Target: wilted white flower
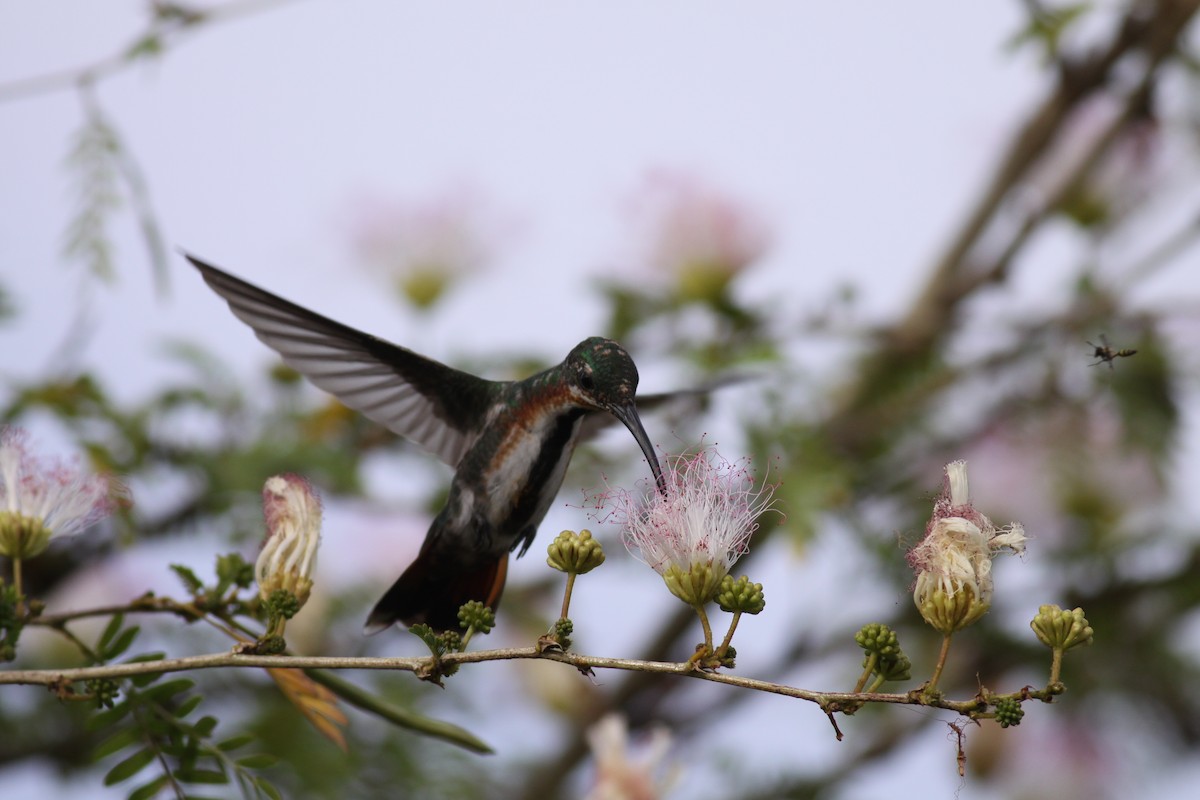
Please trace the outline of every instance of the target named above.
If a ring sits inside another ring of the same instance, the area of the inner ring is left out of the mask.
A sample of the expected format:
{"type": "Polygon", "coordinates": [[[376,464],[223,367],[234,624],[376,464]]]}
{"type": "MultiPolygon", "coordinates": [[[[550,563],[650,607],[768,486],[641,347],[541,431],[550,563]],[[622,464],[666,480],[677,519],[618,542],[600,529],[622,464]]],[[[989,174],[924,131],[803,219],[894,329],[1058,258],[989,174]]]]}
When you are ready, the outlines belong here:
{"type": "Polygon", "coordinates": [[[733,564],[747,551],[749,540],[758,527],[758,517],[771,506],[772,485],[757,486],[748,457],[731,463],[719,456],[711,447],[697,452],[668,457],[664,466],[665,494],[652,484],[640,495],[621,489],[611,490],[593,499],[598,510],[606,509],[603,520],[623,525],[623,541],[631,553],[661,574],[670,591],[689,605],[699,606],[711,600],[733,564]]]}
{"type": "Polygon", "coordinates": [[[61,461],[43,463],[28,451],[28,434],[22,428],[4,427],[0,429],[0,554],[15,559],[29,559],[44,551],[52,536],[68,536],[84,530],[112,512],[116,504],[113,497],[121,491],[120,486],[106,476],[84,474],[77,466],[61,461]]]}
{"type": "Polygon", "coordinates": [[[922,541],[907,554],[908,561],[916,573],[914,601],[926,621],[939,631],[948,634],[974,622],[990,608],[993,592],[990,560],[1003,548],[1017,554],[1023,552],[1026,538],[1023,527],[1016,522],[1000,529],[970,504],[966,461],[956,461],[946,465],[946,486],[934,505],[934,511],[922,541]]]}
{"type": "Polygon", "coordinates": [[[657,800],[663,797],[674,781],[674,769],[664,769],[666,756],[671,744],[670,733],[659,727],[650,732],[649,740],[642,749],[641,757],[635,761],[631,757],[626,721],[621,715],[609,713],[588,729],[587,736],[596,764],[595,781],[584,800],[657,800]]]}
{"type": "Polygon", "coordinates": [[[262,600],[267,601],[273,592],[282,589],[294,595],[301,606],[307,600],[312,586],[321,526],[321,505],[318,497],[307,480],[293,473],[270,477],[266,482],[263,491],[263,503],[267,532],[267,536],[256,564],[256,575],[262,600]]]}

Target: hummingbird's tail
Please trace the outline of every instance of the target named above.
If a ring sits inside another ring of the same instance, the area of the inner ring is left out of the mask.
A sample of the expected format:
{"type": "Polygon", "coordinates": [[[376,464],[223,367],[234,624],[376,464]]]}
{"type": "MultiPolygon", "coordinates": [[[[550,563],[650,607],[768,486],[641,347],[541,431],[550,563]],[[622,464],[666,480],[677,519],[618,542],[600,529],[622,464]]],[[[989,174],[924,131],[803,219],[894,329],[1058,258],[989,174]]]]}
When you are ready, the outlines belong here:
{"type": "Polygon", "coordinates": [[[441,557],[427,541],[417,558],[377,603],[371,612],[364,628],[365,634],[372,635],[388,628],[399,621],[409,626],[424,623],[438,631],[459,630],[458,610],[465,603],[476,599],[495,611],[505,584],[509,555],[505,552],[495,559],[488,558],[476,566],[466,568],[459,562],[441,557]]]}

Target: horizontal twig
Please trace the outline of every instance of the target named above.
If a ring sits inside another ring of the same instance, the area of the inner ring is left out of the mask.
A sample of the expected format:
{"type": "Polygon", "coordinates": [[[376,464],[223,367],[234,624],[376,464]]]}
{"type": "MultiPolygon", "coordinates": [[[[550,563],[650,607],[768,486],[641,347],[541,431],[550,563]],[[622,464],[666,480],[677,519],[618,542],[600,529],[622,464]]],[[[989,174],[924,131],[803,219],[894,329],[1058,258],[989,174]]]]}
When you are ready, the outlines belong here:
{"type": "Polygon", "coordinates": [[[970,715],[985,712],[990,702],[1003,695],[1049,702],[1062,691],[1061,685],[1054,684],[1042,689],[1026,688],[1008,695],[981,693],[970,699],[955,701],[923,692],[923,687],[904,693],[814,691],[747,677],[703,670],[688,662],[665,662],[615,658],[556,652],[539,652],[537,648],[528,647],[445,654],[439,659],[420,657],[265,656],[226,652],[153,661],[75,668],[0,671],[0,684],[35,685],[58,687],[84,680],[126,678],[141,675],[221,668],[283,668],[341,670],[376,670],[412,672],[424,676],[444,675],[448,669],[456,665],[507,660],[542,660],[565,664],[585,672],[596,669],[609,669],[678,675],[817,703],[825,713],[839,712],[852,713],[864,704],[875,703],[930,706],[970,715]]]}

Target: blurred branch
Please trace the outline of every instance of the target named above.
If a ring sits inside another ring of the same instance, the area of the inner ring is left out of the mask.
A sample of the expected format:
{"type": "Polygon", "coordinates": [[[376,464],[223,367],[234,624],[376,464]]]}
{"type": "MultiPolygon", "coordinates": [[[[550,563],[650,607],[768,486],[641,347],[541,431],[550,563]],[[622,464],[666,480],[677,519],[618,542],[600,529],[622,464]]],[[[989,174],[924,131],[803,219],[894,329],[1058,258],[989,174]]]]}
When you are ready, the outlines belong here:
{"type": "Polygon", "coordinates": [[[184,35],[205,24],[228,21],[269,10],[295,0],[242,0],[211,9],[199,10],[183,4],[157,1],[151,3],[152,16],[148,27],[129,44],[117,52],[89,64],[0,84],[0,103],[57,91],[84,84],[94,84],[124,69],[139,59],[159,55],[182,39],[184,35]]]}
{"type": "MultiPolygon", "coordinates": [[[[939,391],[951,387],[970,370],[925,369],[938,344],[953,333],[958,309],[978,290],[1008,278],[1008,269],[1039,224],[1045,222],[1068,190],[1087,172],[1156,84],[1160,65],[1175,53],[1176,43],[1200,7],[1200,0],[1165,0],[1155,3],[1133,2],[1107,43],[1081,58],[1058,53],[1054,87],[1017,130],[981,194],[933,267],[906,314],[877,338],[874,350],[865,354],[850,381],[836,393],[830,411],[810,425],[842,459],[858,461],[868,458],[882,439],[896,435],[939,391]],[[1010,199],[1060,135],[1067,120],[1086,99],[1116,82],[1116,65],[1140,53],[1144,58],[1135,87],[1125,95],[1124,111],[1107,132],[1098,137],[1051,199],[1012,233],[994,261],[980,266],[973,257],[985,233],[995,224],[1010,199]]],[[[568,773],[587,752],[583,730],[595,717],[591,712],[577,720],[558,757],[528,779],[521,795],[529,800],[557,796],[568,773]]],[[[1016,348],[988,359],[991,369],[1015,362],[1022,352],[1016,348]]],[[[607,701],[610,707],[623,708],[634,692],[620,690],[607,701]]],[[[666,634],[675,619],[661,629],[666,634]]],[[[688,628],[675,630],[676,638],[688,628]]]]}
{"type": "Polygon", "coordinates": [[[1195,244],[1200,234],[1200,213],[1195,213],[1185,225],[1162,241],[1141,259],[1131,266],[1126,275],[1122,276],[1121,285],[1126,288],[1150,277],[1154,272],[1167,266],[1178,256],[1195,244]]]}
{"type": "MultiPolygon", "coordinates": [[[[65,252],[86,262],[92,273],[106,280],[113,278],[112,246],[106,234],[110,218],[120,205],[122,195],[116,183],[122,182],[140,228],[154,272],[156,288],[161,297],[165,291],[168,266],[164,238],[150,199],[148,186],[139,163],[120,138],[115,127],[100,109],[91,80],[78,83],[78,93],[83,107],[85,119],[81,133],[68,161],[79,175],[81,198],[78,211],[69,225],[65,252]]],[[[77,322],[62,349],[76,353],[89,334],[85,325],[77,322]]]]}
{"type": "Polygon", "coordinates": [[[894,428],[877,428],[863,424],[862,414],[891,403],[906,365],[912,373],[931,360],[935,346],[955,329],[958,310],[976,290],[1007,278],[1008,267],[1036,227],[1056,205],[1049,202],[1015,231],[996,262],[987,267],[977,268],[972,257],[987,230],[997,223],[1005,202],[1055,141],[1070,112],[1091,94],[1109,85],[1117,64],[1133,53],[1141,53],[1146,59],[1136,88],[1128,94],[1124,112],[1105,135],[1098,137],[1071,177],[1059,186],[1054,198],[1056,204],[1100,154],[1133,108],[1151,92],[1161,63],[1173,53],[1178,39],[1200,7],[1200,0],[1163,0],[1155,5],[1158,13],[1148,13],[1144,4],[1134,3],[1109,44],[1088,58],[1064,62],[1052,94],[1027,118],[968,218],[935,265],[908,312],[880,337],[877,349],[863,357],[857,376],[840,393],[838,405],[831,411],[825,425],[830,442],[849,459],[866,452],[894,428]]]}
{"type": "MultiPolygon", "coordinates": [[[[1179,37],[1200,7],[1200,0],[1160,0],[1151,12],[1144,3],[1133,3],[1109,45],[1085,59],[1063,62],[1054,90],[1025,121],[967,219],[936,263],[920,295],[902,322],[894,328],[895,350],[909,353],[927,348],[937,337],[949,331],[940,321],[980,284],[959,274],[968,268],[970,254],[1017,185],[1042,156],[1060,132],[1069,114],[1088,96],[1110,83],[1116,64],[1129,54],[1140,50],[1147,58],[1141,91],[1146,91],[1160,63],[1173,52],[1179,37]]],[[[1028,235],[1017,234],[1022,242],[1028,235]]]]}

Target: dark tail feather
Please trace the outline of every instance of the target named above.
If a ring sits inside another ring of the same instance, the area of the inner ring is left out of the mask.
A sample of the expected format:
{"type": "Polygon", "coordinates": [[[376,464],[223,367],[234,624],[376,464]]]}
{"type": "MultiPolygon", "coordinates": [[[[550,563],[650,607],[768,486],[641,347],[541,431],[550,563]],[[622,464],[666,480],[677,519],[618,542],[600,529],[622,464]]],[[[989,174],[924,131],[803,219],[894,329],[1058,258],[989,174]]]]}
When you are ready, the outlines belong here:
{"type": "Polygon", "coordinates": [[[423,548],[417,558],[404,572],[371,611],[364,629],[366,634],[372,635],[388,628],[398,621],[410,626],[424,622],[435,630],[459,630],[458,609],[466,602],[476,600],[496,610],[506,581],[508,553],[470,568],[437,557],[432,548],[423,548]]]}

